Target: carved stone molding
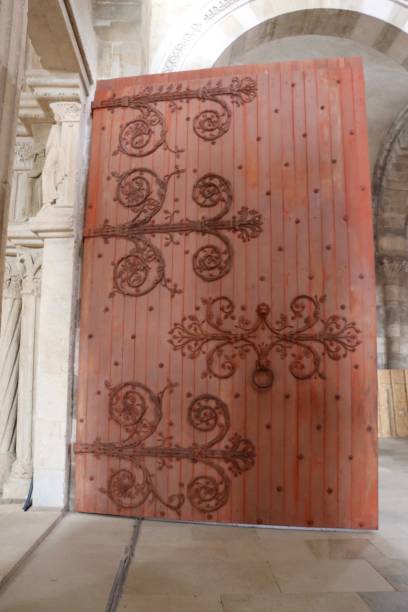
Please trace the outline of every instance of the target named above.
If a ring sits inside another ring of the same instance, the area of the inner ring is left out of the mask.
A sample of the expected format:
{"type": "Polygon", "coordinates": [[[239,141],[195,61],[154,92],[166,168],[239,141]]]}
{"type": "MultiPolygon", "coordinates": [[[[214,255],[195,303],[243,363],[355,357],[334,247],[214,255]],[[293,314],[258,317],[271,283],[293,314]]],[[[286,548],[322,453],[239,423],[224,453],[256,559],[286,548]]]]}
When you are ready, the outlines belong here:
{"type": "Polygon", "coordinates": [[[22,285],[21,290],[22,294],[32,294],[38,296],[40,293],[41,273],[42,261],[42,250],[34,251],[36,250],[29,249],[22,247],[17,247],[17,257],[21,265],[22,271],[21,275],[22,277],[22,285]]]}
{"type": "Polygon", "coordinates": [[[38,126],[55,123],[55,121],[77,121],[75,105],[79,103],[82,98],[82,89],[78,76],[70,73],[63,75],[57,72],[27,69],[24,89],[21,95],[18,128],[17,132],[19,136],[33,136],[38,126]],[[55,119],[52,104],[61,104],[66,106],[60,108],[63,115],[67,114],[67,119],[55,119]]]}
{"type": "Polygon", "coordinates": [[[10,257],[5,260],[4,285],[4,298],[15,299],[21,296],[22,285],[23,271],[23,267],[18,259],[14,257],[10,258],[10,257]]]}
{"type": "Polygon", "coordinates": [[[81,114],[81,104],[78,102],[54,102],[50,104],[54,116],[57,122],[79,122],[81,114]]]}
{"type": "Polygon", "coordinates": [[[219,0],[215,2],[212,0],[198,11],[178,40],[172,45],[168,39],[163,46],[166,50],[166,55],[158,67],[157,72],[170,72],[178,70],[182,64],[187,52],[196,44],[203,34],[207,31],[219,20],[226,16],[231,12],[238,8],[254,1],[255,0],[219,0]]]}
{"type": "MultiPolygon", "coordinates": [[[[12,466],[11,472],[10,476],[11,476],[10,480],[30,480],[32,476],[33,470],[32,463],[24,463],[15,461],[12,466]]],[[[10,486],[8,482],[6,485],[6,491],[9,485],[10,486]]],[[[16,498],[20,498],[19,494],[16,498]]],[[[8,494],[7,496],[9,499],[10,497],[8,494]]]]}
{"type": "Polygon", "coordinates": [[[16,257],[8,257],[6,261],[4,278],[5,286],[3,297],[0,336],[0,487],[2,488],[4,482],[7,478],[13,461],[15,457],[16,437],[17,395],[19,372],[19,362],[22,302],[21,296],[22,274],[21,264],[16,257]]]}
{"type": "Polygon", "coordinates": [[[32,475],[32,437],[34,402],[36,339],[36,332],[37,310],[39,302],[41,265],[42,261],[42,249],[32,249],[18,246],[16,250],[16,263],[19,267],[21,278],[21,319],[19,345],[17,401],[15,436],[16,436],[15,452],[16,457],[11,470],[10,477],[4,482],[3,497],[11,499],[22,499],[26,497],[32,475]]]}
{"type": "MultiPolygon", "coordinates": [[[[158,52],[159,57],[151,67],[151,72],[170,72],[184,69],[186,59],[195,46],[201,43],[207,32],[219,22],[233,12],[237,10],[236,22],[242,35],[247,32],[251,36],[252,30],[256,24],[266,23],[271,19],[289,14],[293,11],[298,12],[295,8],[288,8],[289,3],[282,1],[276,2],[261,0],[208,0],[202,7],[191,13],[183,26],[176,23],[168,29],[172,32],[181,32],[176,36],[172,34],[165,38],[158,52]],[[243,8],[248,10],[248,17],[239,15],[239,9],[243,8]]],[[[390,32],[398,26],[397,20],[390,15],[385,18],[380,8],[380,3],[374,3],[371,10],[366,7],[364,1],[355,2],[355,12],[363,18],[367,18],[367,25],[373,18],[384,21],[390,32]]],[[[305,3],[304,11],[322,11],[327,5],[318,0],[305,3]]],[[[332,2],[331,8],[336,10],[325,12],[335,14],[342,10],[342,2],[338,1],[335,8],[332,2]]],[[[397,5],[408,8],[408,3],[404,0],[391,0],[397,5]]],[[[210,67],[215,59],[209,52],[208,63],[206,67],[210,67]]],[[[369,38],[365,43],[371,47],[373,42],[369,38]]],[[[225,37],[227,43],[229,36],[228,29],[225,37]]],[[[303,20],[307,22],[313,22],[311,18],[303,20]]],[[[322,23],[322,18],[313,20],[322,23]]],[[[325,33],[317,31],[313,34],[325,33]]],[[[350,18],[351,23],[355,22],[350,18]]]]}
{"type": "Polygon", "coordinates": [[[17,138],[15,146],[15,153],[14,170],[19,171],[30,170],[32,162],[32,157],[34,148],[34,144],[32,139],[22,138],[17,138]]]}

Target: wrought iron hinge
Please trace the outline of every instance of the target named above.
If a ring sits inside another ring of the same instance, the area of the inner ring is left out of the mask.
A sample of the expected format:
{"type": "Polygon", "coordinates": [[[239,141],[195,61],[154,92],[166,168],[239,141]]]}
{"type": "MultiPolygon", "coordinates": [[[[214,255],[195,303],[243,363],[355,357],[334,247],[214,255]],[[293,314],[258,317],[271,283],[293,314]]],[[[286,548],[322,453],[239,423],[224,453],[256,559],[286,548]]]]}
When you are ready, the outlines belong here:
{"type": "Polygon", "coordinates": [[[113,97],[109,99],[98,102],[93,102],[91,107],[92,113],[96,110],[101,109],[110,109],[120,107],[129,107],[129,103],[130,99],[129,96],[123,96],[125,97],[117,98],[113,97]]]}

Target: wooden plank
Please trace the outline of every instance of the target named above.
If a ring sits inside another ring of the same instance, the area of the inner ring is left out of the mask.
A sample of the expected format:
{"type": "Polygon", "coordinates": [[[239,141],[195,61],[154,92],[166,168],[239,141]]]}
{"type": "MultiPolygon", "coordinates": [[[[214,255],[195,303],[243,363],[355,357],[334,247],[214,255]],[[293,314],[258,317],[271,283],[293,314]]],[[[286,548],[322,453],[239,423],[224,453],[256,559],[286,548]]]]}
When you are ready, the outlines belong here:
{"type": "Polygon", "coordinates": [[[379,437],[395,437],[408,438],[408,394],[407,390],[408,374],[408,370],[378,370],[378,417],[379,437]]]}
{"type": "Polygon", "coordinates": [[[390,376],[391,370],[378,370],[378,400],[379,422],[379,437],[393,437],[395,434],[395,423],[393,417],[393,407],[391,385],[390,376]]]}
{"type": "MultiPolygon", "coordinates": [[[[265,70],[258,75],[258,95],[266,102],[258,106],[257,121],[257,158],[256,179],[258,187],[258,195],[259,209],[262,214],[264,226],[269,229],[274,218],[270,203],[270,195],[266,195],[270,188],[270,140],[269,136],[271,132],[270,121],[270,89],[269,72],[265,70]]],[[[264,523],[269,524],[271,520],[273,489],[271,482],[274,470],[270,459],[257,462],[258,476],[257,481],[257,523],[264,523]]],[[[273,304],[273,297],[271,271],[272,241],[257,241],[256,245],[259,277],[257,298],[259,303],[273,304]]],[[[270,393],[258,393],[258,420],[257,447],[262,449],[263,455],[267,458],[271,457],[272,449],[272,438],[271,423],[274,410],[274,403],[270,393]]]]}
{"type": "MultiPolygon", "coordinates": [[[[296,234],[297,286],[296,291],[297,295],[309,295],[310,254],[309,229],[307,165],[307,141],[304,135],[307,129],[305,90],[305,76],[301,66],[294,66],[292,73],[292,79],[294,122],[293,126],[294,136],[295,199],[294,220],[296,234]]],[[[312,416],[312,409],[310,389],[308,384],[306,388],[299,382],[296,386],[296,403],[298,430],[297,448],[295,449],[297,466],[297,510],[298,520],[307,527],[311,514],[310,488],[311,484],[311,433],[310,424],[312,416]]]]}
{"type": "MultiPolygon", "coordinates": [[[[293,126],[292,85],[291,64],[284,62],[281,66],[281,111],[280,115],[282,123],[282,154],[283,222],[284,266],[284,292],[285,312],[293,296],[297,296],[297,258],[295,212],[296,208],[295,191],[293,126]]],[[[297,410],[297,389],[296,380],[285,370],[284,385],[284,397],[280,400],[285,402],[284,457],[284,519],[286,524],[291,524],[296,520],[297,506],[297,443],[298,433],[297,410]]]]}
{"type": "MultiPolygon", "coordinates": [[[[360,504],[358,526],[375,529],[378,525],[378,481],[377,458],[377,390],[376,359],[376,317],[374,313],[376,308],[374,251],[368,149],[368,138],[366,117],[363,67],[361,58],[349,58],[349,63],[352,68],[355,122],[355,133],[349,136],[353,139],[356,160],[355,197],[359,207],[351,206],[348,214],[356,240],[356,257],[352,272],[351,283],[356,292],[355,301],[355,316],[361,327],[363,338],[359,359],[362,360],[362,366],[356,371],[360,377],[358,381],[360,398],[358,403],[359,409],[358,420],[355,424],[355,432],[359,434],[360,455],[365,463],[360,467],[363,475],[359,498],[360,504]],[[358,232],[357,228],[366,226],[372,230],[358,232]],[[364,301],[357,297],[357,292],[364,294],[364,301]]],[[[353,360],[357,358],[355,353],[353,360]]]]}
{"type": "MultiPolygon", "coordinates": [[[[321,184],[320,175],[318,110],[318,96],[315,64],[311,61],[305,63],[305,76],[306,128],[305,136],[307,144],[308,200],[308,206],[310,237],[310,251],[309,255],[310,267],[309,275],[310,285],[309,295],[321,297],[324,293],[324,283],[321,263],[323,248],[323,240],[321,222],[322,217],[320,188],[321,184]]],[[[324,428],[324,387],[320,380],[314,379],[310,381],[311,404],[314,407],[310,424],[312,445],[311,458],[311,485],[309,526],[324,525],[323,509],[324,505],[324,428]]]]}
{"type": "Polygon", "coordinates": [[[391,373],[392,395],[393,399],[393,405],[395,424],[395,433],[396,437],[408,437],[407,402],[407,393],[405,381],[405,372],[402,370],[393,370],[391,373]]]}
{"type": "MultiPolygon", "coordinates": [[[[280,67],[277,63],[274,70],[269,71],[270,128],[269,139],[270,154],[269,179],[270,183],[265,195],[270,203],[271,211],[271,224],[265,226],[265,231],[269,232],[271,245],[270,273],[271,299],[271,312],[272,320],[276,321],[286,309],[284,276],[285,272],[285,262],[283,232],[283,217],[284,213],[283,188],[282,144],[283,135],[281,115],[282,105],[282,83],[280,67]]],[[[276,524],[284,524],[285,519],[284,506],[284,482],[285,418],[286,404],[283,400],[285,393],[284,366],[278,363],[275,367],[275,380],[271,392],[271,428],[272,446],[270,458],[270,462],[273,467],[270,481],[271,501],[270,522],[276,524]]]]}
{"type": "MultiPolygon", "coordinates": [[[[337,312],[337,278],[333,272],[336,268],[336,257],[337,247],[334,226],[334,191],[332,179],[332,160],[331,143],[332,139],[330,117],[330,82],[328,76],[327,61],[321,61],[317,69],[318,110],[320,173],[320,187],[322,242],[323,293],[325,297],[324,308],[325,317],[337,312]]],[[[339,393],[337,386],[337,363],[333,360],[325,358],[324,363],[324,411],[323,434],[324,446],[323,519],[325,525],[338,524],[338,431],[337,427],[338,409],[336,397],[339,393]]]]}

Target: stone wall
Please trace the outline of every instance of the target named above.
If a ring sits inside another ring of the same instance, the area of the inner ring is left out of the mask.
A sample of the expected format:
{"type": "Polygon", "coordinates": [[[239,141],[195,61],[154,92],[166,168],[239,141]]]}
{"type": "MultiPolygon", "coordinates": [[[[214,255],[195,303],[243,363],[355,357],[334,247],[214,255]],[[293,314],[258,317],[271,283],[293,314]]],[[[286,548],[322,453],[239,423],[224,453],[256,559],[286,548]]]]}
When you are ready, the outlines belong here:
{"type": "Polygon", "coordinates": [[[69,440],[72,432],[73,386],[76,312],[79,289],[79,276],[84,194],[86,182],[93,73],[92,45],[95,35],[91,25],[90,3],[70,1],[62,3],[57,0],[29,0],[29,31],[32,35],[25,54],[24,86],[19,103],[13,109],[18,112],[17,134],[11,190],[11,212],[7,232],[7,271],[3,304],[5,310],[0,337],[0,436],[0,486],[6,499],[20,499],[26,496],[32,476],[34,478],[34,505],[63,507],[67,500],[69,461],[69,440]],[[88,29],[92,33],[84,46],[81,41],[88,29]],[[72,23],[75,4],[80,12],[72,23]]]}
{"type": "Polygon", "coordinates": [[[140,74],[142,70],[142,12],[143,4],[142,0],[130,0],[117,2],[102,0],[93,0],[93,22],[98,41],[98,78],[110,78],[140,74]]]}
{"type": "Polygon", "coordinates": [[[382,303],[380,307],[380,329],[383,333],[379,345],[384,358],[379,361],[386,367],[396,369],[408,367],[408,236],[407,232],[408,218],[408,107],[405,107],[399,114],[390,128],[386,137],[374,171],[373,187],[377,250],[377,280],[382,289],[382,303]]]}

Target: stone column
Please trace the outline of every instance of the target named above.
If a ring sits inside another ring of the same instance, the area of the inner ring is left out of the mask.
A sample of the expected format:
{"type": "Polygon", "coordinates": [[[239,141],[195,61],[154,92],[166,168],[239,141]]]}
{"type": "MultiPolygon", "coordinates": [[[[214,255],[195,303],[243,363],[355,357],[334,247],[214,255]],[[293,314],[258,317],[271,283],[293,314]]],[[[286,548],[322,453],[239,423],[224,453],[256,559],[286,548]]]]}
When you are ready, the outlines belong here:
{"type": "Polygon", "coordinates": [[[71,358],[73,326],[73,283],[75,264],[75,253],[73,213],[79,197],[79,168],[81,163],[80,138],[81,105],[77,103],[58,103],[51,104],[56,121],[51,133],[43,173],[44,182],[45,200],[44,206],[31,225],[34,232],[44,241],[40,308],[39,313],[38,349],[36,381],[34,440],[34,483],[33,496],[34,506],[63,507],[67,500],[68,419],[71,402],[72,375],[71,358]]]}
{"type": "Polygon", "coordinates": [[[405,295],[404,287],[408,286],[408,258],[394,255],[386,255],[381,258],[384,282],[385,335],[386,337],[386,344],[387,366],[390,369],[400,369],[408,366],[403,357],[403,351],[404,343],[408,342],[408,337],[403,337],[402,332],[408,332],[406,323],[407,305],[403,303],[405,295]]]}
{"type": "Polygon", "coordinates": [[[33,139],[29,137],[17,137],[15,148],[15,157],[13,171],[13,176],[9,208],[9,216],[8,223],[15,223],[24,221],[30,214],[31,187],[30,182],[30,172],[32,168],[33,150],[33,139]]]}
{"type": "Polygon", "coordinates": [[[3,310],[0,335],[0,489],[2,489],[4,482],[8,476],[15,456],[17,405],[18,376],[19,370],[19,355],[21,320],[21,278],[19,262],[14,258],[9,258],[6,264],[6,268],[3,299],[3,310]]]}
{"type": "Polygon", "coordinates": [[[42,173],[44,206],[54,205],[57,207],[73,209],[77,196],[78,176],[79,172],[78,163],[79,126],[81,105],[76,102],[54,102],[49,105],[57,123],[52,126],[46,149],[46,158],[42,173]]]}
{"type": "Polygon", "coordinates": [[[14,157],[14,145],[16,134],[17,116],[19,107],[20,91],[24,66],[27,29],[27,0],[0,0],[0,292],[3,285],[2,281],[3,275],[3,264],[5,256],[5,244],[7,227],[11,177],[14,157]]]}
{"type": "Polygon", "coordinates": [[[16,448],[16,458],[12,466],[11,473],[3,488],[3,497],[10,499],[23,499],[27,496],[33,472],[32,443],[34,376],[37,306],[40,289],[40,282],[42,250],[36,251],[20,247],[16,253],[23,269],[21,294],[22,298],[21,333],[20,342],[17,413],[16,448]]]}

